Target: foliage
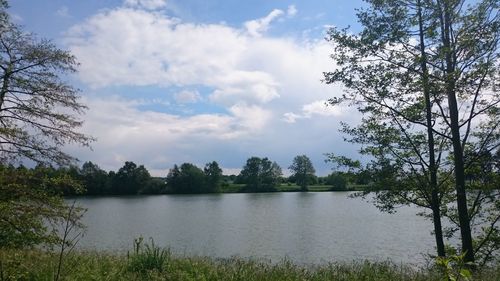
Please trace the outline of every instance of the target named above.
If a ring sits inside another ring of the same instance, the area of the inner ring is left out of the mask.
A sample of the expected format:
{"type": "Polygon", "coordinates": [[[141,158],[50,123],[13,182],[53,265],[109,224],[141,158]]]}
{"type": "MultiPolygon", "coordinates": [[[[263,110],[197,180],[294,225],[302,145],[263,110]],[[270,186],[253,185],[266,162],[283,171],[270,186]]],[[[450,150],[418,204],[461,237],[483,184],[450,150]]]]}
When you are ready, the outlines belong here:
{"type": "Polygon", "coordinates": [[[471,266],[465,267],[466,263],[464,261],[464,254],[459,255],[452,255],[448,257],[436,257],[436,264],[441,271],[443,276],[442,281],[459,281],[461,280],[466,281],[472,280],[472,273],[468,268],[471,266]]]}
{"type": "MultiPolygon", "coordinates": [[[[81,187],[74,179],[68,176],[55,173],[53,169],[42,166],[38,166],[34,169],[19,168],[0,166],[0,248],[20,248],[31,247],[41,244],[52,246],[60,243],[61,239],[58,234],[58,226],[67,220],[67,215],[70,207],[65,204],[61,196],[64,190],[70,189],[78,192],[81,187]]],[[[70,221],[77,222],[83,212],[81,208],[74,208],[70,221]]]]}
{"type": "Polygon", "coordinates": [[[114,176],[112,180],[112,192],[115,194],[127,194],[129,195],[138,193],[140,189],[147,185],[151,177],[148,171],[143,165],[137,166],[134,162],[126,161],[123,167],[122,166],[114,176]]]}
{"type": "Polygon", "coordinates": [[[83,164],[81,169],[77,172],[76,177],[80,179],[86,190],[85,195],[93,195],[106,194],[111,193],[111,181],[109,177],[107,172],[103,170],[97,165],[89,161],[84,163],[83,164]]]}
{"type": "Polygon", "coordinates": [[[254,192],[261,192],[276,191],[276,186],[280,183],[282,174],[281,168],[276,162],[272,162],[267,158],[252,157],[248,159],[239,176],[239,182],[245,184],[243,191],[254,192]]]}
{"type": "Polygon", "coordinates": [[[499,192],[477,192],[472,199],[467,196],[466,189],[472,189],[472,185],[466,186],[464,174],[467,165],[473,168],[484,151],[492,151],[498,147],[500,139],[499,97],[496,93],[498,86],[498,44],[500,36],[499,1],[487,0],[468,2],[454,0],[434,1],[415,0],[407,1],[381,0],[368,0],[368,7],[359,11],[358,16],[363,28],[359,34],[352,34],[346,29],[331,28],[327,39],[333,43],[335,49],[332,55],[337,69],[325,73],[325,83],[342,83],[346,89],[343,95],[329,100],[332,105],[346,103],[357,108],[364,116],[359,126],[354,127],[344,124],[342,131],[351,137],[349,141],[362,144],[361,153],[369,155],[372,161],[366,169],[371,175],[374,189],[377,193],[375,200],[378,206],[391,212],[397,204],[414,204],[431,210],[438,255],[444,255],[443,233],[452,235],[459,230],[462,243],[462,251],[467,253],[466,259],[472,261],[479,248],[474,248],[471,235],[481,233],[480,224],[474,224],[475,217],[483,217],[482,224],[491,226],[482,236],[496,232],[495,224],[500,215],[496,209],[480,207],[495,205],[500,196],[499,192]],[[444,230],[441,224],[441,218],[447,218],[453,227],[444,230]],[[469,153],[468,164],[464,164],[464,151],[469,153]],[[457,207],[449,207],[453,201],[457,207]]]}
{"type": "Polygon", "coordinates": [[[138,272],[144,274],[149,271],[153,271],[162,272],[169,259],[171,255],[169,250],[161,248],[155,245],[154,241],[151,237],[150,242],[143,244],[143,237],[138,238],[134,239],[134,246],[133,253],[128,255],[128,259],[127,270],[134,272],[138,272]]]}
{"type": "Polygon", "coordinates": [[[222,169],[221,169],[216,161],[212,161],[212,162],[206,164],[204,170],[206,189],[209,192],[218,192],[220,189],[221,184],[222,180],[222,169]]]}
{"type": "Polygon", "coordinates": [[[345,174],[341,172],[335,172],[330,174],[327,178],[327,184],[331,186],[331,190],[334,191],[346,191],[347,189],[347,182],[345,174]]]}
{"type": "Polygon", "coordinates": [[[38,163],[55,163],[63,165],[69,164],[75,159],[61,150],[62,145],[73,143],[88,146],[93,139],[75,130],[83,123],[76,117],[83,113],[86,107],[79,102],[78,91],[73,87],[61,79],[61,76],[74,72],[77,65],[76,59],[69,52],[59,49],[48,40],[43,39],[39,40],[33,35],[25,32],[18,26],[11,23],[5,10],[7,1],[0,1],[0,8],[0,110],[0,162],[5,163],[16,160],[29,159],[38,163]]]}
{"type": "MultiPolygon", "coordinates": [[[[136,270],[130,267],[130,259],[123,255],[98,252],[76,252],[67,258],[68,270],[65,276],[66,280],[168,280],[177,281],[190,280],[225,280],[266,281],[291,280],[310,281],[331,280],[348,281],[363,280],[378,281],[395,280],[418,281],[443,281],[442,273],[432,268],[426,269],[417,269],[413,267],[387,262],[371,262],[327,263],[320,265],[298,265],[286,260],[275,262],[252,260],[235,257],[227,259],[215,259],[199,257],[169,256],[162,265],[162,271],[154,270],[147,270],[143,274],[140,266],[136,270]]],[[[26,251],[0,250],[0,275],[6,280],[51,280],[53,275],[55,259],[53,255],[38,250],[26,251]]],[[[500,280],[500,267],[486,268],[480,271],[473,272],[473,281],[495,281],[500,280]]]]}
{"type": "Polygon", "coordinates": [[[297,155],[293,160],[293,162],[289,169],[292,173],[292,176],[296,184],[300,186],[302,191],[308,191],[308,185],[314,183],[315,177],[315,170],[310,159],[305,155],[297,155]]]}
{"type": "Polygon", "coordinates": [[[167,192],[167,187],[165,181],[165,179],[161,178],[152,178],[154,177],[150,178],[146,185],[141,188],[138,193],[141,194],[166,194],[167,192]]]}
{"type": "Polygon", "coordinates": [[[32,247],[42,244],[51,247],[57,244],[69,242],[58,236],[58,227],[66,222],[71,221],[73,225],[78,225],[83,209],[67,206],[61,197],[63,193],[77,193],[82,190],[80,184],[71,175],[72,169],[53,169],[49,164],[67,166],[76,159],[61,150],[65,144],[75,144],[88,146],[93,139],[77,131],[83,122],[77,118],[87,108],[80,103],[77,89],[65,82],[62,77],[75,71],[77,64],[75,57],[68,52],[57,47],[47,39],[39,39],[34,35],[23,31],[21,27],[11,22],[7,11],[7,1],[0,0],[0,248],[23,248],[32,247]],[[26,161],[39,164],[33,169],[27,169],[22,166],[15,168],[6,164],[26,161]]]}
{"type": "Polygon", "coordinates": [[[222,171],[219,167],[217,162],[213,161],[214,162],[207,163],[203,171],[196,166],[190,163],[184,163],[179,167],[176,165],[170,170],[166,178],[168,193],[210,193],[217,192],[220,190],[222,179],[222,171]]]}
{"type": "Polygon", "coordinates": [[[67,256],[72,253],[72,252],[79,241],[83,236],[85,226],[81,223],[81,219],[83,215],[83,210],[76,205],[76,201],[72,201],[74,202],[67,208],[67,212],[62,219],[60,226],[62,227],[61,232],[59,236],[60,237],[58,258],[56,267],[57,267],[54,277],[54,281],[58,281],[64,275],[63,270],[64,269],[63,264],[67,256]]]}

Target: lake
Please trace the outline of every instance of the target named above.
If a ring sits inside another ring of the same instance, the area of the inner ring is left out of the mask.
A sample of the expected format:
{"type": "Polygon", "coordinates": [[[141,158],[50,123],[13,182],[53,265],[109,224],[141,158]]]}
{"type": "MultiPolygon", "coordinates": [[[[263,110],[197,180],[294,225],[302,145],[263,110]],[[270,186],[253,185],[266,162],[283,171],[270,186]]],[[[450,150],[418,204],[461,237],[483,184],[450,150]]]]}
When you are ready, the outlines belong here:
{"type": "Polygon", "coordinates": [[[88,210],[83,220],[88,230],[79,243],[79,248],[100,250],[121,251],[131,250],[134,238],[141,236],[146,239],[150,237],[159,245],[171,248],[174,253],[191,256],[196,255],[224,258],[234,256],[280,261],[285,257],[297,263],[317,264],[335,261],[370,260],[391,260],[397,263],[423,264],[425,253],[434,253],[434,241],[431,232],[433,223],[415,214],[421,209],[406,207],[398,209],[396,214],[382,213],[370,203],[358,198],[349,198],[349,192],[309,192],[301,193],[220,194],[200,195],[169,195],[118,197],[85,197],[75,199],[88,210]]]}

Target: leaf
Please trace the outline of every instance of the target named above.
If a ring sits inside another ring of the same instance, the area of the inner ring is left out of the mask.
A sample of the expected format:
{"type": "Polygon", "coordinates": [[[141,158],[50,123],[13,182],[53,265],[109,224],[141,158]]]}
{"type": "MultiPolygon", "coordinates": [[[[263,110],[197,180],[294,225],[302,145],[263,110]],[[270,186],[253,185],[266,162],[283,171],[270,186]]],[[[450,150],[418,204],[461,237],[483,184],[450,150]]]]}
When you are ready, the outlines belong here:
{"type": "Polygon", "coordinates": [[[464,277],[465,278],[467,279],[465,280],[470,280],[470,279],[472,276],[471,272],[467,269],[464,268],[460,270],[460,276],[464,277]]]}

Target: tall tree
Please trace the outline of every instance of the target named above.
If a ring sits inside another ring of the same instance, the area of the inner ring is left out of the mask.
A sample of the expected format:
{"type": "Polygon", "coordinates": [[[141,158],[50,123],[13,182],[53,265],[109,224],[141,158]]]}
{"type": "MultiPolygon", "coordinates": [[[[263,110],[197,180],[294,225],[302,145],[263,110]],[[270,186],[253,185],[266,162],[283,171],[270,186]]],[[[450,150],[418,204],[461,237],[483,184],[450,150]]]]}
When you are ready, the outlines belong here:
{"type": "Polygon", "coordinates": [[[205,166],[204,170],[205,178],[206,192],[218,192],[220,188],[220,186],[222,182],[222,169],[221,169],[216,161],[212,161],[214,162],[207,163],[205,166]]]}
{"type": "Polygon", "coordinates": [[[105,194],[109,192],[108,187],[109,189],[108,182],[108,174],[97,165],[89,161],[84,163],[80,171],[80,177],[88,195],[100,195],[105,194]]]}
{"type": "Polygon", "coordinates": [[[6,10],[8,6],[6,0],[0,0],[0,247],[25,247],[45,243],[56,243],[61,241],[57,238],[58,223],[65,220],[77,223],[84,210],[78,208],[68,214],[71,207],[67,206],[61,196],[63,191],[79,188],[79,184],[65,173],[55,173],[53,168],[45,168],[40,165],[35,170],[6,168],[5,164],[28,159],[37,163],[68,165],[75,159],[61,150],[63,144],[74,143],[87,146],[93,139],[77,131],[82,123],[77,117],[87,108],[78,101],[78,91],[60,77],[74,72],[77,62],[69,52],[59,49],[47,39],[39,39],[34,35],[23,31],[21,27],[12,23],[6,10]]]}
{"type": "MultiPolygon", "coordinates": [[[[466,253],[466,261],[473,261],[475,250],[472,245],[470,222],[474,217],[468,213],[464,179],[463,149],[468,146],[478,149],[491,150],[498,146],[498,95],[493,95],[498,82],[498,58],[499,18],[497,1],[484,0],[471,7],[465,7],[464,1],[446,0],[368,0],[369,7],[357,14],[364,28],[358,35],[349,34],[346,30],[330,29],[329,40],[334,43],[335,52],[332,56],[338,65],[338,69],[324,74],[327,83],[342,82],[349,91],[341,97],[332,99],[331,104],[347,101],[356,106],[364,115],[362,124],[356,128],[344,127],[343,131],[353,136],[352,141],[367,144],[361,152],[376,156],[372,169],[377,175],[393,176],[394,183],[404,180],[406,190],[395,190],[391,193],[381,192],[379,204],[390,209],[393,203],[412,203],[432,210],[438,255],[445,255],[440,220],[443,215],[458,225],[461,233],[462,251],[466,253]],[[445,208],[450,198],[448,185],[454,183],[457,209],[445,208]],[[453,159],[451,163],[445,160],[449,156],[453,159]],[[406,192],[413,187],[413,192],[406,192]]],[[[476,202],[496,197],[479,192],[476,202]]],[[[473,202],[468,208],[475,209],[473,202]]]]}
{"type": "Polygon", "coordinates": [[[275,162],[271,161],[267,158],[252,157],[248,159],[239,176],[241,182],[246,184],[245,189],[246,191],[257,192],[275,191],[278,184],[279,184],[282,173],[281,167],[275,162]]]}
{"type": "Polygon", "coordinates": [[[126,161],[123,167],[121,167],[115,175],[113,179],[113,183],[112,190],[114,194],[125,194],[129,195],[136,194],[143,188],[148,185],[151,178],[150,174],[147,170],[143,165],[137,166],[134,162],[126,161]]]}
{"type": "Polygon", "coordinates": [[[305,155],[299,155],[293,158],[293,162],[289,169],[292,173],[292,176],[296,183],[296,184],[300,186],[302,191],[307,191],[310,183],[314,181],[315,174],[315,170],[310,159],[305,155]]]}
{"type": "Polygon", "coordinates": [[[0,6],[0,142],[0,160],[4,162],[26,158],[36,162],[49,162],[64,165],[70,164],[74,158],[61,150],[62,146],[68,143],[75,143],[87,146],[93,139],[75,130],[83,123],[76,116],[83,113],[86,107],[79,102],[78,90],[63,80],[61,76],[74,72],[77,65],[75,57],[65,50],[58,49],[55,45],[48,40],[43,39],[39,40],[34,35],[23,32],[20,27],[10,22],[5,11],[6,1],[1,1],[0,6]]]}
{"type": "Polygon", "coordinates": [[[201,193],[205,192],[205,175],[203,171],[198,167],[190,163],[183,163],[180,167],[178,178],[174,190],[175,193],[201,193]]]}

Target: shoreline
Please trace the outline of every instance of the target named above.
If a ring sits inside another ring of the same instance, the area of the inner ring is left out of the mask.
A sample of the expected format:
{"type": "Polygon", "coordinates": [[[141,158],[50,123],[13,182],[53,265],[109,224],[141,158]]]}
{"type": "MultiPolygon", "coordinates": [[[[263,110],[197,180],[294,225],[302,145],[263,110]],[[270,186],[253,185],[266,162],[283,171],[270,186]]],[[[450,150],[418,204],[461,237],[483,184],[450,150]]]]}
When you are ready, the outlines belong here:
{"type": "MultiPolygon", "coordinates": [[[[276,263],[272,263],[268,261],[242,258],[238,257],[225,258],[191,257],[171,254],[170,250],[157,247],[153,244],[141,246],[124,254],[102,251],[83,251],[77,250],[63,256],[61,278],[67,280],[221,280],[318,280],[407,280],[411,281],[438,280],[443,280],[443,272],[436,267],[416,268],[410,265],[393,263],[389,261],[381,262],[358,261],[346,262],[332,262],[322,265],[299,265],[286,259],[276,263]]],[[[0,250],[0,259],[2,263],[1,273],[5,276],[14,280],[26,278],[38,280],[53,276],[58,262],[57,247],[53,253],[41,250],[0,250]]],[[[474,280],[483,281],[493,281],[500,280],[500,267],[497,265],[474,273],[474,280]]]]}

